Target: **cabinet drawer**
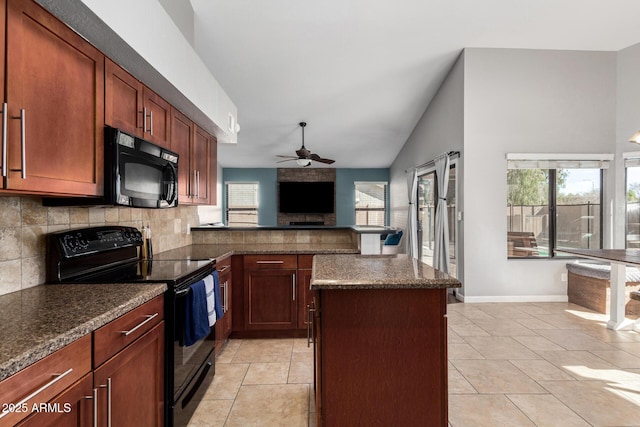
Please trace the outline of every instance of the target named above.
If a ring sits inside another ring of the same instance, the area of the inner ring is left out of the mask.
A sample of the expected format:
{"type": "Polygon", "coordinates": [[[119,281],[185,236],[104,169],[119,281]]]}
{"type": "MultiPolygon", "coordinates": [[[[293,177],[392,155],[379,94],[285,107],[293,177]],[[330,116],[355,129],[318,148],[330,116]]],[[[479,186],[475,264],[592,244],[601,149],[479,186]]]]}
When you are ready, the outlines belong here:
{"type": "Polygon", "coordinates": [[[91,370],[91,335],[87,335],[35,363],[12,376],[0,382],[0,401],[3,405],[0,411],[8,408],[8,412],[0,412],[0,425],[13,425],[31,414],[33,405],[47,402],[80,379],[91,370]]]}
{"type": "Polygon", "coordinates": [[[231,271],[231,256],[227,256],[227,257],[220,259],[216,259],[216,268],[218,271],[220,275],[228,273],[232,272],[231,271]]]}
{"type": "Polygon", "coordinates": [[[298,269],[312,269],[312,265],[313,257],[315,255],[298,255],[298,269]]]}
{"type": "Polygon", "coordinates": [[[94,353],[93,367],[95,368],[99,366],[112,356],[134,341],[162,321],[164,301],[161,295],[138,307],[93,332],[94,342],[94,353]]]}
{"type": "Polygon", "coordinates": [[[245,269],[297,269],[297,255],[244,255],[244,265],[245,269]]]}

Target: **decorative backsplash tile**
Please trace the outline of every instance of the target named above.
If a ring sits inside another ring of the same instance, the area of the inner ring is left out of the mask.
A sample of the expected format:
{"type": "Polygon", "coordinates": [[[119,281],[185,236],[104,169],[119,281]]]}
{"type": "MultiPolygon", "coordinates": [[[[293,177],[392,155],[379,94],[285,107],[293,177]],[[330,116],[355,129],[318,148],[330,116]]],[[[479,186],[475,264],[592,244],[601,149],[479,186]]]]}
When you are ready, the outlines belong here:
{"type": "Polygon", "coordinates": [[[45,237],[47,233],[69,229],[116,224],[136,227],[140,230],[143,225],[151,226],[154,251],[159,252],[177,248],[191,244],[192,234],[186,234],[186,224],[199,224],[196,206],[181,206],[171,209],[139,209],[123,207],[49,207],[42,206],[41,198],[29,197],[0,197],[0,295],[45,283],[46,278],[45,261],[45,237]]]}

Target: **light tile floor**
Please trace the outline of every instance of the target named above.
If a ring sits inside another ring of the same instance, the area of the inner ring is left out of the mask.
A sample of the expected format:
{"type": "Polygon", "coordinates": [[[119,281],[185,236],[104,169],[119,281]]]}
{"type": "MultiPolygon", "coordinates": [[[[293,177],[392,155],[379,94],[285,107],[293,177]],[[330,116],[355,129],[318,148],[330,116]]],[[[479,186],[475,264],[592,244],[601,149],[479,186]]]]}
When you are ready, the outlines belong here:
{"type": "MultiPolygon", "coordinates": [[[[612,331],[605,328],[606,317],[570,303],[488,303],[484,304],[448,304],[449,406],[449,423],[451,427],[514,426],[640,426],[640,333],[629,331],[612,331]]],[[[315,426],[315,408],[313,402],[313,356],[304,339],[281,339],[277,340],[230,340],[217,360],[215,378],[190,423],[191,427],[236,426],[315,426]]]]}

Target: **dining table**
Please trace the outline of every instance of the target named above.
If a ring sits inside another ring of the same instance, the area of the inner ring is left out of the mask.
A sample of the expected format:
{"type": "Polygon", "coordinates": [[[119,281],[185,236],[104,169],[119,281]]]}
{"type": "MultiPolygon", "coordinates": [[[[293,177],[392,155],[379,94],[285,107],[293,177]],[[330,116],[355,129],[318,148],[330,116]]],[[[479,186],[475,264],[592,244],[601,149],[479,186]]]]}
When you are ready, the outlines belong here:
{"type": "Polygon", "coordinates": [[[607,323],[607,328],[615,330],[640,330],[640,320],[636,319],[627,319],[625,316],[625,304],[626,266],[640,267],[640,249],[578,249],[564,248],[555,250],[556,253],[568,254],[597,261],[606,262],[610,263],[610,302],[609,319],[607,323]]]}

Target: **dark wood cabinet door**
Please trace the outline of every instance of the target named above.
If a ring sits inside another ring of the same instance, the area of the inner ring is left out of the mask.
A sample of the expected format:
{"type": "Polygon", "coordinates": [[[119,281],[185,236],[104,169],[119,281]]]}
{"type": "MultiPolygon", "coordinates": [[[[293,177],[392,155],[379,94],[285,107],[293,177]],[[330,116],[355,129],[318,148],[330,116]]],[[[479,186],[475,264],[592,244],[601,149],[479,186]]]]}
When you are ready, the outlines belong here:
{"type": "Polygon", "coordinates": [[[164,147],[169,148],[170,144],[171,108],[170,104],[154,92],[144,86],[143,93],[143,116],[146,112],[146,116],[142,118],[144,121],[142,125],[144,131],[143,138],[154,143],[164,147]]]}
{"type": "Polygon", "coordinates": [[[195,180],[195,189],[194,202],[201,204],[209,204],[210,200],[210,156],[212,137],[207,133],[196,126],[194,136],[191,162],[192,168],[196,173],[195,180]]]}
{"type": "Polygon", "coordinates": [[[110,359],[94,371],[94,387],[99,388],[98,398],[99,404],[98,419],[101,426],[107,426],[108,387],[110,383],[111,405],[111,426],[163,426],[164,420],[164,320],[143,336],[110,359]]]}
{"type": "Polygon", "coordinates": [[[84,375],[84,377],[48,403],[47,408],[42,408],[42,412],[36,412],[16,426],[23,427],[89,427],[93,425],[94,410],[93,399],[93,383],[91,374],[84,375]]]}
{"type": "Polygon", "coordinates": [[[265,269],[257,270],[245,270],[245,329],[250,330],[297,329],[297,295],[296,270],[284,269],[265,269]]]}
{"type": "Polygon", "coordinates": [[[143,86],[141,82],[107,58],[105,61],[105,124],[122,130],[138,137],[143,137],[142,132],[142,94],[143,86]]]}
{"type": "Polygon", "coordinates": [[[104,55],[69,28],[32,1],[8,0],[6,54],[6,99],[8,106],[8,127],[7,131],[9,172],[5,188],[41,194],[54,193],[77,195],[101,195],[103,191],[104,89],[104,55]]]}
{"type": "Polygon", "coordinates": [[[179,155],[178,172],[178,185],[179,203],[184,204],[189,204],[193,203],[192,197],[193,193],[192,185],[193,179],[192,170],[190,164],[192,142],[194,130],[193,122],[177,110],[171,109],[171,150],[175,152],[179,155]]]}
{"type": "Polygon", "coordinates": [[[220,293],[224,315],[221,319],[217,319],[215,326],[216,348],[216,352],[219,353],[222,347],[231,334],[232,322],[231,297],[231,277],[230,264],[225,271],[225,273],[221,273],[219,277],[220,285],[220,293]]]}

